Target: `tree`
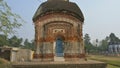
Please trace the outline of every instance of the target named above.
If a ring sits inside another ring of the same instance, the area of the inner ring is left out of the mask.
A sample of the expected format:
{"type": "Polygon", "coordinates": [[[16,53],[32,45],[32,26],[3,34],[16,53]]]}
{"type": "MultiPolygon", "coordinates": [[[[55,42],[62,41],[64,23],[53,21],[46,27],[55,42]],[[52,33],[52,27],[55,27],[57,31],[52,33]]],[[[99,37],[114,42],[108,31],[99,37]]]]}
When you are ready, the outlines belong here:
{"type": "Polygon", "coordinates": [[[89,34],[85,34],[84,40],[85,44],[90,44],[90,38],[89,34]]]}
{"type": "Polygon", "coordinates": [[[111,45],[112,44],[116,44],[120,43],[120,39],[117,37],[116,37],[114,33],[111,33],[109,36],[111,45]]]}
{"type": "Polygon", "coordinates": [[[33,39],[30,43],[27,38],[24,42],[24,48],[34,50],[34,46],[35,48],[34,44],[34,40],[33,39]]]}
{"type": "Polygon", "coordinates": [[[22,45],[22,43],[23,39],[21,38],[19,38],[15,36],[14,36],[10,38],[9,41],[9,46],[16,47],[21,47],[22,45]]]}
{"type": "Polygon", "coordinates": [[[99,47],[99,52],[104,52],[108,50],[109,37],[107,37],[101,41],[101,45],[99,47]]]}
{"type": "Polygon", "coordinates": [[[0,34],[5,34],[7,36],[9,34],[11,34],[15,32],[15,28],[20,28],[18,27],[22,26],[21,21],[23,24],[24,21],[19,15],[12,12],[11,9],[4,0],[0,0],[0,34]]]}
{"type": "Polygon", "coordinates": [[[10,44],[8,43],[8,39],[7,36],[3,35],[0,35],[0,47],[6,45],[10,44]]]}
{"type": "Polygon", "coordinates": [[[18,36],[14,36],[10,38],[9,38],[5,35],[0,34],[0,47],[3,46],[18,47],[21,47],[22,45],[23,39],[21,38],[16,37],[18,36]]]}
{"type": "Polygon", "coordinates": [[[91,53],[89,52],[93,52],[94,48],[93,50],[93,46],[90,41],[90,37],[89,34],[85,34],[84,41],[86,52],[91,53]]]}
{"type": "Polygon", "coordinates": [[[100,52],[104,52],[108,51],[109,44],[114,45],[115,44],[119,44],[120,43],[120,39],[117,37],[116,37],[114,33],[111,33],[111,34],[101,41],[101,45],[99,46],[99,50],[100,52]]]}

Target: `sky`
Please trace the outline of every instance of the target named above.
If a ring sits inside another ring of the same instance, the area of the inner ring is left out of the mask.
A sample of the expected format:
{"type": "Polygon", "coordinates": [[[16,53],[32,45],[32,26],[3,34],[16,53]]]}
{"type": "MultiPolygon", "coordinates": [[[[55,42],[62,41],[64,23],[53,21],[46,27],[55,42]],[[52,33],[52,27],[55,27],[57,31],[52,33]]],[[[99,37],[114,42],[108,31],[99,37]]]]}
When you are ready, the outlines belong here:
{"type": "MultiPolygon", "coordinates": [[[[85,19],[83,27],[83,34],[84,34],[88,33],[90,36],[92,40],[99,39],[103,39],[111,33],[115,33],[116,36],[120,38],[120,0],[70,0],[71,2],[75,2],[80,8],[82,11],[84,15],[85,19]]],[[[32,20],[32,18],[37,9],[42,2],[47,1],[45,0],[5,0],[11,8],[13,12],[18,14],[27,22],[22,24],[24,25],[19,29],[18,29],[16,34],[15,35],[19,36],[17,37],[28,38],[30,40],[34,39],[35,33],[34,28],[34,24],[32,20]]]]}

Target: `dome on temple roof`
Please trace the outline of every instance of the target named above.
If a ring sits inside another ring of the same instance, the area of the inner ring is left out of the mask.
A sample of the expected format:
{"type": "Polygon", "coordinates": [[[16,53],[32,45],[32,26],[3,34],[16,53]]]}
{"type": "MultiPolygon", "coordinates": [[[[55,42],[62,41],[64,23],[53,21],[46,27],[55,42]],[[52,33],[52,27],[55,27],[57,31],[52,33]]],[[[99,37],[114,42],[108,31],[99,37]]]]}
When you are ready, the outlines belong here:
{"type": "Polygon", "coordinates": [[[48,12],[64,12],[71,13],[71,15],[75,16],[77,18],[81,21],[84,22],[84,17],[82,12],[78,6],[78,5],[72,2],[69,2],[69,0],[49,0],[41,4],[34,15],[33,20],[33,21],[37,20],[37,18],[47,13],[48,12]]]}

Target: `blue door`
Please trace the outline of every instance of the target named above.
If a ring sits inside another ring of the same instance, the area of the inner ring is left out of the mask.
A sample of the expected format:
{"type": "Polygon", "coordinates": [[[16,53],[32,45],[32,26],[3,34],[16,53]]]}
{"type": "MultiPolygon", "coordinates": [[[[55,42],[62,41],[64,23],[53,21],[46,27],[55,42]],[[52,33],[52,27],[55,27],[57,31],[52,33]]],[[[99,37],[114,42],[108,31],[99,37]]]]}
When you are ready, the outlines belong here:
{"type": "Polygon", "coordinates": [[[63,57],[63,40],[61,39],[57,39],[56,42],[56,56],[59,57],[63,57]]]}

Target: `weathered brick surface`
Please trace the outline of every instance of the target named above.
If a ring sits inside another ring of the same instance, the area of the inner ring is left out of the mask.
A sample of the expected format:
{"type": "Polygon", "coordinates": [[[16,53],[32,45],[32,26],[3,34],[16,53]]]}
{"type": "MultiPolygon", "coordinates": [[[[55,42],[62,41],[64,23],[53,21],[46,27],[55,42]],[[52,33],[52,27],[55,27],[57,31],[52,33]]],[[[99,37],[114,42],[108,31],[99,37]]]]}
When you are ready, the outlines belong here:
{"type": "Polygon", "coordinates": [[[46,15],[41,16],[37,21],[36,19],[35,26],[35,36],[36,48],[37,46],[34,56],[35,60],[36,58],[45,59],[54,58],[55,52],[54,48],[55,46],[54,42],[56,42],[56,39],[59,37],[61,37],[64,42],[64,53],[70,53],[67,55],[65,54],[64,57],[67,58],[82,58],[86,57],[81,54],[84,54],[84,47],[83,43],[82,28],[83,24],[80,20],[73,16],[68,14],[57,12],[59,13],[49,13],[46,15]],[[50,53],[52,54],[49,54],[50,53]]]}

